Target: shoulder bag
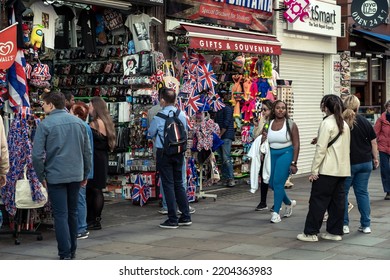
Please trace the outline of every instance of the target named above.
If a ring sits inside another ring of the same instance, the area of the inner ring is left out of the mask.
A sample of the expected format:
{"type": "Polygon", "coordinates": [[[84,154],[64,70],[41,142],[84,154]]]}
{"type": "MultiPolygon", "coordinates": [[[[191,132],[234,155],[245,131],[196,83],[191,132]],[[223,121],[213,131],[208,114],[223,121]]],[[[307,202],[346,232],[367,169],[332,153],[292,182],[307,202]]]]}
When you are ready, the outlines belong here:
{"type": "Polygon", "coordinates": [[[46,203],[48,199],[48,194],[46,188],[44,188],[41,184],[41,189],[42,193],[45,198],[45,199],[40,202],[34,201],[33,202],[32,196],[32,192],[31,188],[30,183],[26,176],[26,168],[25,166],[23,175],[24,175],[23,179],[21,179],[17,180],[15,188],[15,202],[16,208],[21,209],[33,209],[43,207],[46,203]]]}

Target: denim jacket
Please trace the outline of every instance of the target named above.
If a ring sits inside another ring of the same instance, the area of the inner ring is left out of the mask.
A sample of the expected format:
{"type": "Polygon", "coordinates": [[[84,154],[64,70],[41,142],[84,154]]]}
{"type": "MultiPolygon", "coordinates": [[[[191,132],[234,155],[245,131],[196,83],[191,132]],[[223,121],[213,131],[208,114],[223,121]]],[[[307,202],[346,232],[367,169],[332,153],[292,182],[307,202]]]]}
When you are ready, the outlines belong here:
{"type": "Polygon", "coordinates": [[[91,169],[91,161],[92,153],[86,127],[82,120],[68,113],[63,109],[55,109],[38,125],[33,145],[32,158],[35,171],[40,181],[46,180],[49,184],[56,184],[78,182],[88,178],[88,175],[91,169]]]}

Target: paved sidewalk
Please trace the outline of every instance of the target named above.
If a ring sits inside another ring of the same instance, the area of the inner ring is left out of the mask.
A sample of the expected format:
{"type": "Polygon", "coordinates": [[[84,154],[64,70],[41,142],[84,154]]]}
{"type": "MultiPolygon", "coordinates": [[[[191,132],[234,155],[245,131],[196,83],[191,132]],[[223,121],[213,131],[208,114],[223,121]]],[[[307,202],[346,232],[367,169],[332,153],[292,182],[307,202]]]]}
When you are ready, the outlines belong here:
{"type": "MultiPolygon", "coordinates": [[[[157,200],[142,207],[133,205],[128,201],[113,202],[108,201],[103,211],[102,230],[90,232],[90,238],[78,241],[77,259],[100,260],[158,259],[207,260],[223,259],[242,260],[258,259],[307,260],[337,259],[344,260],[373,259],[390,260],[390,201],[385,201],[378,169],[371,174],[370,189],[372,212],[372,234],[364,234],[357,231],[360,217],[353,192],[350,193],[350,200],[355,206],[350,214],[350,234],[344,236],[340,242],[322,240],[312,243],[298,241],[295,236],[302,231],[307,212],[310,187],[307,177],[293,178],[294,186],[287,194],[298,202],[291,217],[283,219],[281,223],[270,224],[270,211],[255,212],[254,208],[259,203],[259,193],[251,194],[245,181],[233,188],[212,188],[212,192],[218,195],[216,202],[211,198],[200,199],[198,203],[190,204],[197,209],[192,217],[193,225],[176,229],[162,229],[157,226],[166,218],[156,212],[159,208],[157,200]]],[[[21,245],[14,245],[12,235],[0,235],[0,260],[58,260],[56,242],[54,232],[43,227],[43,241],[37,241],[35,236],[25,235],[20,237],[21,245]]],[[[272,205],[273,193],[269,192],[268,205],[272,205]]]]}

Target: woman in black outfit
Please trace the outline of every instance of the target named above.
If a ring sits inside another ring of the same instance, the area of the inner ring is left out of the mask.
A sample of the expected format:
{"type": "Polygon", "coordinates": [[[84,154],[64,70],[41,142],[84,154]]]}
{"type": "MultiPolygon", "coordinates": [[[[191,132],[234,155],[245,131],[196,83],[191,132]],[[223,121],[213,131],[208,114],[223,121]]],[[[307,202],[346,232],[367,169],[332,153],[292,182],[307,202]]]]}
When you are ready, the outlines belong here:
{"type": "Polygon", "coordinates": [[[101,229],[101,215],[104,204],[104,198],[102,190],[106,187],[107,176],[108,172],[108,152],[114,150],[116,141],[115,131],[115,127],[107,108],[106,103],[101,97],[95,96],[90,100],[89,109],[89,113],[92,120],[90,124],[93,136],[94,147],[93,156],[94,175],[92,179],[88,180],[86,196],[87,202],[87,215],[88,229],[93,230],[97,230],[101,229]]]}

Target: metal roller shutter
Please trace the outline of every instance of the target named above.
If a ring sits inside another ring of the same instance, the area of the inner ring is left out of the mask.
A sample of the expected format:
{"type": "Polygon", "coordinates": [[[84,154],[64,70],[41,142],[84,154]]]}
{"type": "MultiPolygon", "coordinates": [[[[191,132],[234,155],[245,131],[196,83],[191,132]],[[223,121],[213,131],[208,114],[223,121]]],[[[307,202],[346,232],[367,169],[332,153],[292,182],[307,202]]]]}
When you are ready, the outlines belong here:
{"type": "Polygon", "coordinates": [[[292,80],[292,87],[294,99],[294,110],[293,119],[298,125],[300,136],[300,152],[298,160],[298,174],[310,173],[311,165],[314,154],[314,146],[310,144],[311,140],[316,136],[319,125],[323,117],[320,107],[320,102],[324,94],[324,56],[320,54],[305,53],[301,53],[283,50],[280,60],[280,75],[281,79],[292,80]]]}

